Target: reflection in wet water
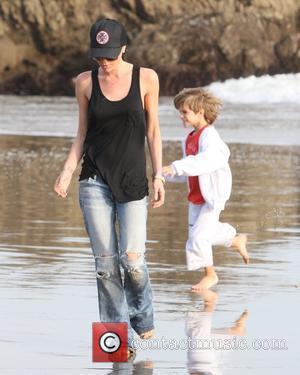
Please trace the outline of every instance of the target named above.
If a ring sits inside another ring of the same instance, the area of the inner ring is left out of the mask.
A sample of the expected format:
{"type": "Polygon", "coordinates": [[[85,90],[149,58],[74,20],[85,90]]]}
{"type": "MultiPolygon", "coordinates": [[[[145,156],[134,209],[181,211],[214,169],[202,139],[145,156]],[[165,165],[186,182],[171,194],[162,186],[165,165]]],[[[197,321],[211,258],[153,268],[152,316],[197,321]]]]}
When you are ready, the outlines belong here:
{"type": "MultiPolygon", "coordinates": [[[[90,374],[97,368],[97,373],[109,374],[117,370],[121,373],[158,374],[183,374],[187,372],[186,353],[153,353],[148,351],[138,354],[136,361],[123,368],[104,364],[92,364],[90,357],[90,324],[98,318],[93,262],[78,203],[77,183],[75,178],[67,199],[58,199],[52,191],[52,185],[63,162],[70,144],[71,139],[30,137],[2,136],[0,141],[1,223],[0,245],[1,267],[0,278],[1,300],[5,301],[0,313],[1,328],[0,347],[8,353],[1,366],[9,375],[15,369],[27,368],[30,374],[47,373],[63,374],[70,373],[90,374]],[[21,359],[20,364],[15,361],[16,357],[21,359]]],[[[273,293],[291,295],[291,301],[298,297],[299,273],[299,214],[300,173],[299,166],[300,150],[295,147],[247,145],[231,144],[231,163],[234,179],[233,194],[222,220],[232,223],[239,231],[248,233],[251,263],[248,267],[243,265],[239,256],[226,248],[215,248],[214,256],[220,281],[216,289],[221,297],[214,314],[220,313],[220,325],[228,326],[250,301],[263,302],[262,298],[270,299],[273,293]]],[[[182,183],[169,183],[167,187],[167,200],[163,209],[150,210],[148,233],[147,254],[155,298],[155,306],[158,334],[184,336],[184,321],[186,312],[198,310],[202,303],[198,296],[189,292],[189,288],[199,277],[196,272],[186,272],[184,246],[187,234],[187,224],[186,184],[182,183]]],[[[170,162],[180,153],[180,143],[170,142],[164,145],[164,163],[170,162]]]]}
{"type": "Polygon", "coordinates": [[[211,290],[208,290],[197,294],[199,294],[203,301],[203,309],[198,311],[188,312],[186,316],[186,334],[188,339],[187,344],[187,367],[190,374],[221,374],[226,362],[233,353],[240,348],[244,348],[247,344],[246,340],[240,340],[239,337],[244,337],[246,330],[246,323],[248,316],[248,312],[244,311],[234,323],[233,327],[213,329],[213,315],[219,294],[211,290]]]}
{"type": "Polygon", "coordinates": [[[119,374],[126,375],[152,375],[153,373],[153,369],[154,365],[152,361],[148,360],[145,361],[140,361],[138,362],[130,361],[127,363],[115,363],[114,362],[112,371],[107,373],[107,375],[119,374]]]}

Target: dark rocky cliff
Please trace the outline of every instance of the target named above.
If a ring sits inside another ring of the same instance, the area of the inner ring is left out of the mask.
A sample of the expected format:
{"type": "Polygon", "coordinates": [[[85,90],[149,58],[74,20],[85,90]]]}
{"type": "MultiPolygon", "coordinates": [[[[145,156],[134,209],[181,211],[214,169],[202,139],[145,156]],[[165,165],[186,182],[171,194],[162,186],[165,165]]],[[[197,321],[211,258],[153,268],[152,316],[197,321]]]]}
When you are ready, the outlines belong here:
{"type": "Polygon", "coordinates": [[[242,76],[293,72],[300,71],[300,0],[118,0],[0,0],[0,93],[35,94],[73,94],[72,77],[90,66],[87,56],[89,27],[97,19],[103,17],[115,18],[123,22],[129,32],[130,44],[126,55],[126,59],[141,65],[155,68],[161,78],[161,94],[172,94],[184,86],[204,85],[213,81],[242,76]]]}

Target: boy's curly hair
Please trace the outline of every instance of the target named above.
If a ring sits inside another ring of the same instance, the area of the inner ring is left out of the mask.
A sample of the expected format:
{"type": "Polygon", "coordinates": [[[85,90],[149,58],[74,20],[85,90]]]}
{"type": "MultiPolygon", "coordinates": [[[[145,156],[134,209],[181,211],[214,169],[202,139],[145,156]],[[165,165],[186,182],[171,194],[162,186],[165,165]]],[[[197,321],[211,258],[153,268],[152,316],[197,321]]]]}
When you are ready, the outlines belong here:
{"type": "Polygon", "coordinates": [[[174,98],[174,105],[179,111],[184,105],[190,109],[195,113],[198,113],[202,108],[204,111],[204,117],[207,122],[211,124],[215,121],[219,113],[220,108],[222,105],[222,101],[214,96],[209,92],[200,87],[194,88],[185,88],[178,93],[174,98]]]}

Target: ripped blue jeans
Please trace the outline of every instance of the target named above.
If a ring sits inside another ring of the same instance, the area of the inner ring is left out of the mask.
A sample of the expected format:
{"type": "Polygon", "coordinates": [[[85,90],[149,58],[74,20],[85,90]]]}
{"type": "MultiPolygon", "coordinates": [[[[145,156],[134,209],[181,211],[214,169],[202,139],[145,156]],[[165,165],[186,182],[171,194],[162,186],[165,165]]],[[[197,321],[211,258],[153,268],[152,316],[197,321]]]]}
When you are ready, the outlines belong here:
{"type": "Polygon", "coordinates": [[[153,317],[152,294],[147,266],[144,258],[146,237],[147,205],[147,197],[140,200],[123,203],[116,202],[108,185],[98,176],[79,181],[79,200],[86,228],[94,255],[98,295],[100,322],[127,322],[129,327],[128,334],[129,345],[133,337],[133,328],[139,335],[154,328],[153,323],[153,317]],[[126,253],[135,253],[135,259],[131,260],[126,253]],[[124,272],[122,277],[121,267],[124,272]]]}

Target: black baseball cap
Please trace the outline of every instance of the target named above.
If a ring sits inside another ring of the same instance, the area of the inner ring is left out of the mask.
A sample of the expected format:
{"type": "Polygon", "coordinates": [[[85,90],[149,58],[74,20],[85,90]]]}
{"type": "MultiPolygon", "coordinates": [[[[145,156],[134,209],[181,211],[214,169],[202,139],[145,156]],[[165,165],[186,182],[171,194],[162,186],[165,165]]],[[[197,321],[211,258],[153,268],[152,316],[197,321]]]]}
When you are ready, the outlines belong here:
{"type": "Polygon", "coordinates": [[[101,19],[93,24],[90,30],[90,49],[89,56],[92,58],[102,57],[105,58],[117,58],[121,50],[121,47],[128,43],[128,39],[126,31],[122,24],[115,20],[111,19],[101,19]]]}

